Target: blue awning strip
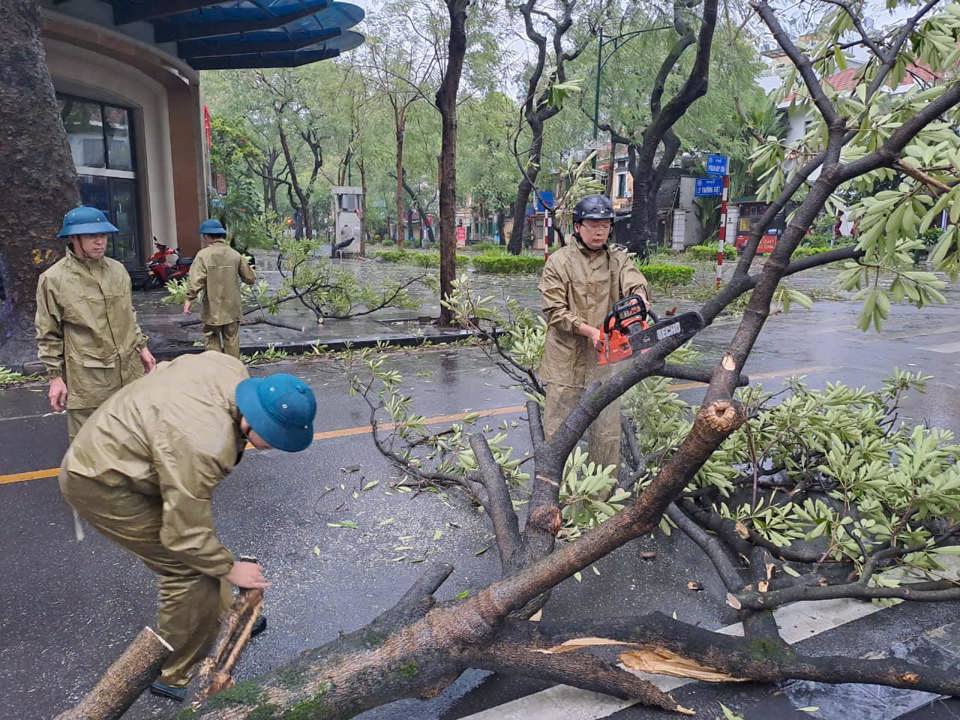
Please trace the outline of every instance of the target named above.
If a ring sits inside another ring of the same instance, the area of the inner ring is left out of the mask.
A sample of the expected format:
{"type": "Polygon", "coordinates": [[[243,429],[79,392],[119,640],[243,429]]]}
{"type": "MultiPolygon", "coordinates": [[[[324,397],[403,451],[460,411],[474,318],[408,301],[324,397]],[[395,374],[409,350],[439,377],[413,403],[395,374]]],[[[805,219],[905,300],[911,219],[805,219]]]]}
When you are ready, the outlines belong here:
{"type": "Polygon", "coordinates": [[[363,41],[363,35],[347,30],[363,20],[364,10],[350,3],[325,0],[102,0],[112,5],[115,25],[148,20],[154,25],[154,40],[159,43],[176,42],[178,56],[197,69],[292,67],[331,58],[358,47],[363,41]]]}
{"type": "Polygon", "coordinates": [[[278,29],[223,35],[179,42],[177,55],[188,61],[195,57],[299,50],[319,42],[337,37],[345,30],[359,23],[365,17],[361,7],[347,3],[336,2],[328,9],[289,23],[278,29]]]}
{"type": "Polygon", "coordinates": [[[293,51],[250,53],[226,56],[197,57],[189,60],[192,67],[199,70],[295,67],[336,57],[361,45],[364,39],[362,34],[351,31],[344,31],[341,35],[330,40],[293,51]]]}
{"type": "Polygon", "coordinates": [[[156,42],[168,42],[237,33],[271,29],[328,8],[333,0],[303,0],[295,3],[262,3],[255,5],[223,7],[219,6],[193,11],[154,21],[155,37],[156,42]]]}

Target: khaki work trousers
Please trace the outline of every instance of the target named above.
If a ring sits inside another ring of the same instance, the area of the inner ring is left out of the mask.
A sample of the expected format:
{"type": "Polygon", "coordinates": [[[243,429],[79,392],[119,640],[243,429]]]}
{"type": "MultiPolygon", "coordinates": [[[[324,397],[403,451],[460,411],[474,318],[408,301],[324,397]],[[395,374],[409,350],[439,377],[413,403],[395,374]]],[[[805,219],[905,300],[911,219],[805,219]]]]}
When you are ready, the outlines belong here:
{"type": "Polygon", "coordinates": [[[239,325],[238,321],[224,325],[203,325],[205,350],[221,352],[240,359],[239,325]]]}
{"type": "Polygon", "coordinates": [[[67,419],[68,439],[71,444],[83,425],[91,416],[95,412],[96,408],[82,408],[80,409],[67,409],[67,419]]]}
{"type": "MultiPolygon", "coordinates": [[[[620,402],[616,400],[606,407],[589,427],[586,433],[588,446],[587,450],[591,461],[606,465],[620,466],[620,441],[621,435],[620,412],[620,402]]],[[[549,382],[546,386],[545,404],[543,421],[545,437],[549,440],[576,405],[585,388],[568,386],[549,382]]]]}
{"type": "Polygon", "coordinates": [[[59,481],[62,494],[81,516],[103,535],[140,558],[144,564],[158,575],[159,598],[158,633],[175,649],[161,670],[160,682],[179,687],[187,684],[194,664],[203,658],[218,633],[220,616],[232,603],[232,587],[224,580],[199,573],[179,560],[163,546],[159,538],[162,521],[162,498],[146,495],[124,488],[110,487],[96,481],[60,470],[59,481]]]}

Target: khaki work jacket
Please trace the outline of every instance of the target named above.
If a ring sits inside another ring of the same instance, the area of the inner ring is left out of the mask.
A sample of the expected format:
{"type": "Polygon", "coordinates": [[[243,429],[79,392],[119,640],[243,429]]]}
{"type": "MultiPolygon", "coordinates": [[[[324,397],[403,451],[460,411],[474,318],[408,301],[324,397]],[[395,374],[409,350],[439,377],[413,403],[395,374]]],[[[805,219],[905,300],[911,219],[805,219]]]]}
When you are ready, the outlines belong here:
{"type": "Polygon", "coordinates": [[[583,323],[600,329],[605,317],[616,301],[627,295],[636,294],[649,298],[647,281],[624,251],[608,247],[595,251],[589,250],[578,239],[552,254],[546,262],[539,284],[545,316],[548,324],[543,358],[538,373],[544,382],[580,388],[585,387],[591,372],[597,363],[597,354],[588,338],[576,334],[575,329],[583,323]]]}
{"type": "Polygon", "coordinates": [[[65,256],[40,275],[37,287],[37,307],[35,319],[38,354],[50,378],[63,376],[68,388],[67,408],[72,410],[95,408],[120,388],[143,375],[143,366],[138,354],[147,341],[138,324],[132,302],[131,281],[124,265],[108,257],[97,260],[80,259],[69,248],[65,256]]]}
{"type": "Polygon", "coordinates": [[[223,241],[215,241],[201,249],[191,265],[187,298],[192,302],[203,292],[202,321],[205,325],[221,326],[240,321],[242,311],[241,304],[241,296],[238,279],[251,286],[255,281],[255,274],[243,256],[223,241]]]}
{"type": "Polygon", "coordinates": [[[84,425],[64,458],[63,468],[69,473],[90,479],[111,487],[162,498],[162,523],[159,541],[185,564],[206,575],[220,577],[230,572],[234,558],[218,539],[214,529],[211,502],[213,490],[239,460],[246,442],[240,431],[240,417],[235,400],[236,386],[249,376],[242,361],[215,351],[160,363],[153,372],[109,398],[84,425]]]}

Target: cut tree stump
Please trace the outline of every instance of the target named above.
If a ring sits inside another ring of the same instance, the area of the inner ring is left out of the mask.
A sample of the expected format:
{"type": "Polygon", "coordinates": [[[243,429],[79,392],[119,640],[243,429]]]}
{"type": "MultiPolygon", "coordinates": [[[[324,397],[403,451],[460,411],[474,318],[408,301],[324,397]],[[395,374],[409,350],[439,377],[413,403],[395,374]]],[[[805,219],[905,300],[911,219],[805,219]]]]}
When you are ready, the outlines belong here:
{"type": "Polygon", "coordinates": [[[114,720],[121,717],[130,706],[154,680],[159,673],[162,665],[174,649],[150,628],[146,626],[129,645],[120,657],[112,664],[90,692],[73,708],[59,714],[55,720],[114,720]]]}

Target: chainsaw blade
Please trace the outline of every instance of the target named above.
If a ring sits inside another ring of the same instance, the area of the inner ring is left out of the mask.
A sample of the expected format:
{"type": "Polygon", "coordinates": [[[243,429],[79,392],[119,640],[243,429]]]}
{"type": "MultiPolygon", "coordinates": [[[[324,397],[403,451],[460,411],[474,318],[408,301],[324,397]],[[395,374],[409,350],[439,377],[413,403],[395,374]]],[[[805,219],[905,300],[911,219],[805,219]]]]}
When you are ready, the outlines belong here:
{"type": "Polygon", "coordinates": [[[671,337],[680,336],[685,340],[691,337],[703,328],[703,320],[698,312],[687,312],[669,319],[661,321],[645,329],[635,329],[631,328],[628,334],[628,339],[633,352],[641,353],[649,350],[659,342],[671,337]]]}

